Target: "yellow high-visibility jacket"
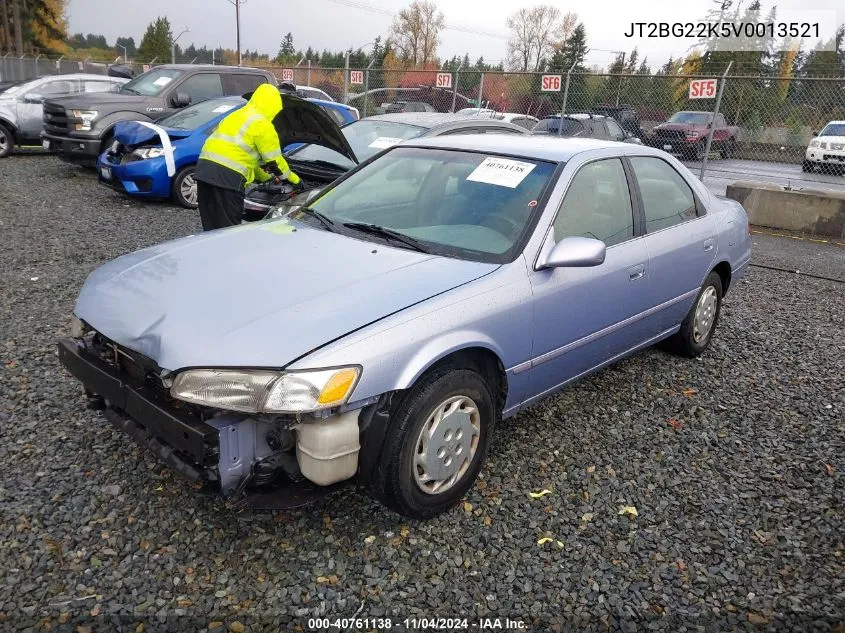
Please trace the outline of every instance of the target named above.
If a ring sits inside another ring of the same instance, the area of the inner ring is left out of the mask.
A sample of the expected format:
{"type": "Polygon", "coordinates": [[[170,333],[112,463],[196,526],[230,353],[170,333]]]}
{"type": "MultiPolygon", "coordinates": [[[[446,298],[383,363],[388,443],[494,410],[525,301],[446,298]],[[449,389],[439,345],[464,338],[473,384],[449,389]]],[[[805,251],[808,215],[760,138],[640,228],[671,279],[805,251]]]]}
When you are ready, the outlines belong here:
{"type": "Polygon", "coordinates": [[[278,135],[272,123],[273,119],[283,108],[280,92],[276,87],[269,84],[260,84],[246,105],[223,118],[214,133],[205,141],[199,159],[213,162],[236,172],[243,176],[245,186],[256,180],[263,182],[269,180],[272,176],[262,169],[261,164],[276,163],[283,177],[296,185],[301,179],[292,172],[282,154],[278,135]]]}

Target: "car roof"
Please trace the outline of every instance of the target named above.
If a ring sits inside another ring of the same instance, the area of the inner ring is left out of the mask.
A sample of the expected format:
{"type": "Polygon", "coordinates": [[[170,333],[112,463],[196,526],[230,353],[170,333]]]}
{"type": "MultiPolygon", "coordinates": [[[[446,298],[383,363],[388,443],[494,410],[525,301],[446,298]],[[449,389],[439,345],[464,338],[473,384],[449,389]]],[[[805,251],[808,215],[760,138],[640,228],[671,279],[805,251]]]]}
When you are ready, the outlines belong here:
{"type": "Polygon", "coordinates": [[[413,146],[439,148],[481,152],[487,152],[498,155],[510,155],[530,159],[558,162],[565,162],[577,155],[585,152],[611,148],[617,150],[619,155],[628,154],[646,154],[658,156],[665,155],[662,151],[644,146],[597,139],[548,136],[496,134],[467,134],[420,138],[406,141],[400,146],[413,146]]]}
{"type": "Polygon", "coordinates": [[[357,109],[353,106],[349,105],[338,102],[315,98],[307,97],[306,100],[310,102],[315,103],[319,105],[333,108],[350,110],[357,109]]]}
{"type": "Polygon", "coordinates": [[[485,124],[507,124],[499,120],[476,116],[475,114],[469,113],[460,114],[456,113],[424,112],[404,112],[402,113],[392,113],[370,116],[365,120],[386,121],[407,124],[425,128],[430,130],[444,125],[463,122],[485,124]]]}
{"type": "Polygon", "coordinates": [[[24,80],[17,81],[14,83],[24,83],[38,79],[54,78],[61,79],[97,80],[120,82],[125,82],[129,79],[101,74],[87,73],[69,73],[67,74],[47,74],[24,80]]]}
{"type": "Polygon", "coordinates": [[[238,71],[244,71],[254,73],[260,73],[265,75],[273,74],[269,71],[253,67],[241,66],[215,65],[207,64],[165,64],[154,66],[149,70],[164,69],[193,70],[215,70],[238,71]]]}
{"type": "Polygon", "coordinates": [[[829,121],[825,126],[826,128],[826,125],[835,124],[840,125],[845,124],[845,120],[831,120],[833,121],[829,121]]]}
{"type": "MultiPolygon", "coordinates": [[[[588,113],[570,113],[564,115],[564,118],[579,120],[595,119],[598,120],[610,118],[604,115],[588,113]]],[[[558,114],[549,115],[543,118],[545,119],[560,119],[562,115],[558,114]]]]}

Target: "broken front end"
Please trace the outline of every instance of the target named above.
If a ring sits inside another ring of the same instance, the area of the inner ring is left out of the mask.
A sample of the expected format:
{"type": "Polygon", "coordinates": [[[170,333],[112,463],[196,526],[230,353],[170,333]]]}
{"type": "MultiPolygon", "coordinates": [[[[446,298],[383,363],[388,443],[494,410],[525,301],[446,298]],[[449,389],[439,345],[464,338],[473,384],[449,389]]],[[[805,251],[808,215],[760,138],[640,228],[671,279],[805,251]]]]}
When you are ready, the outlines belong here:
{"type": "Polygon", "coordinates": [[[371,445],[362,455],[377,454],[386,421],[387,399],[357,404],[354,409],[330,405],[311,413],[258,413],[231,409],[263,409],[246,402],[258,392],[265,398],[322,398],[332,405],[331,399],[351,391],[357,378],[353,367],[301,382],[296,375],[255,370],[187,370],[175,375],[158,367],[153,361],[90,330],[74,318],[74,336],[58,341],[59,362],[83,384],[89,408],[102,411],[111,424],[151,451],[169,467],[189,479],[204,484],[204,489],[222,496],[231,508],[274,509],[297,507],[336,490],[362,474],[363,463],[359,464],[362,443],[371,445]],[[245,400],[233,400],[229,410],[197,404],[190,400],[212,399],[222,380],[229,395],[242,390],[245,400]],[[257,390],[243,380],[266,380],[275,384],[285,376],[289,376],[286,388],[257,390]],[[327,383],[316,393],[313,382],[327,383]],[[212,383],[205,379],[203,372],[214,374],[212,383]]]}

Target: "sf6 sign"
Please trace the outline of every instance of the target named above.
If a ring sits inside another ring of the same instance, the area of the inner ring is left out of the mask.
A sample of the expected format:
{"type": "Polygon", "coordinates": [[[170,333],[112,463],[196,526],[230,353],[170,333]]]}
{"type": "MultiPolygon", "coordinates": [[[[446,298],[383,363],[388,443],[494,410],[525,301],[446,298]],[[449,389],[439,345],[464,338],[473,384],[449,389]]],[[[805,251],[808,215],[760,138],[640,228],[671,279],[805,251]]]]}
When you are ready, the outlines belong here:
{"type": "Polygon", "coordinates": [[[560,91],[562,83],[562,75],[543,75],[541,79],[541,91],[560,91]]]}
{"type": "Polygon", "coordinates": [[[354,85],[364,85],[364,72],[359,70],[350,71],[350,83],[354,85]]]}
{"type": "Polygon", "coordinates": [[[452,73],[437,73],[436,78],[436,87],[441,88],[452,88],[452,73]]]}
{"type": "Polygon", "coordinates": [[[711,98],[716,98],[718,79],[703,79],[701,80],[691,80],[689,88],[689,99],[711,98]]]}

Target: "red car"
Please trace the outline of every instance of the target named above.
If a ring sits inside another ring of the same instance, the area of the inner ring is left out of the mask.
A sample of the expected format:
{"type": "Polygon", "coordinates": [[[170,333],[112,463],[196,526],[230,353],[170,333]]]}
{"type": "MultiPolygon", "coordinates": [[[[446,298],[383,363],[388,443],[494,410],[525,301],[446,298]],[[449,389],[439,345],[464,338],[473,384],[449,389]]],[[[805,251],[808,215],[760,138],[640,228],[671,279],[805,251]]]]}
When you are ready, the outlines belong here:
{"type": "MultiPolygon", "coordinates": [[[[688,159],[701,160],[704,155],[707,136],[714,122],[713,113],[697,111],[682,111],[676,113],[666,122],[655,127],[651,136],[648,140],[648,144],[673,154],[678,154],[688,159]]],[[[733,155],[737,142],[738,127],[728,126],[723,114],[716,114],[711,150],[718,150],[723,158],[728,158],[733,155]]]]}

